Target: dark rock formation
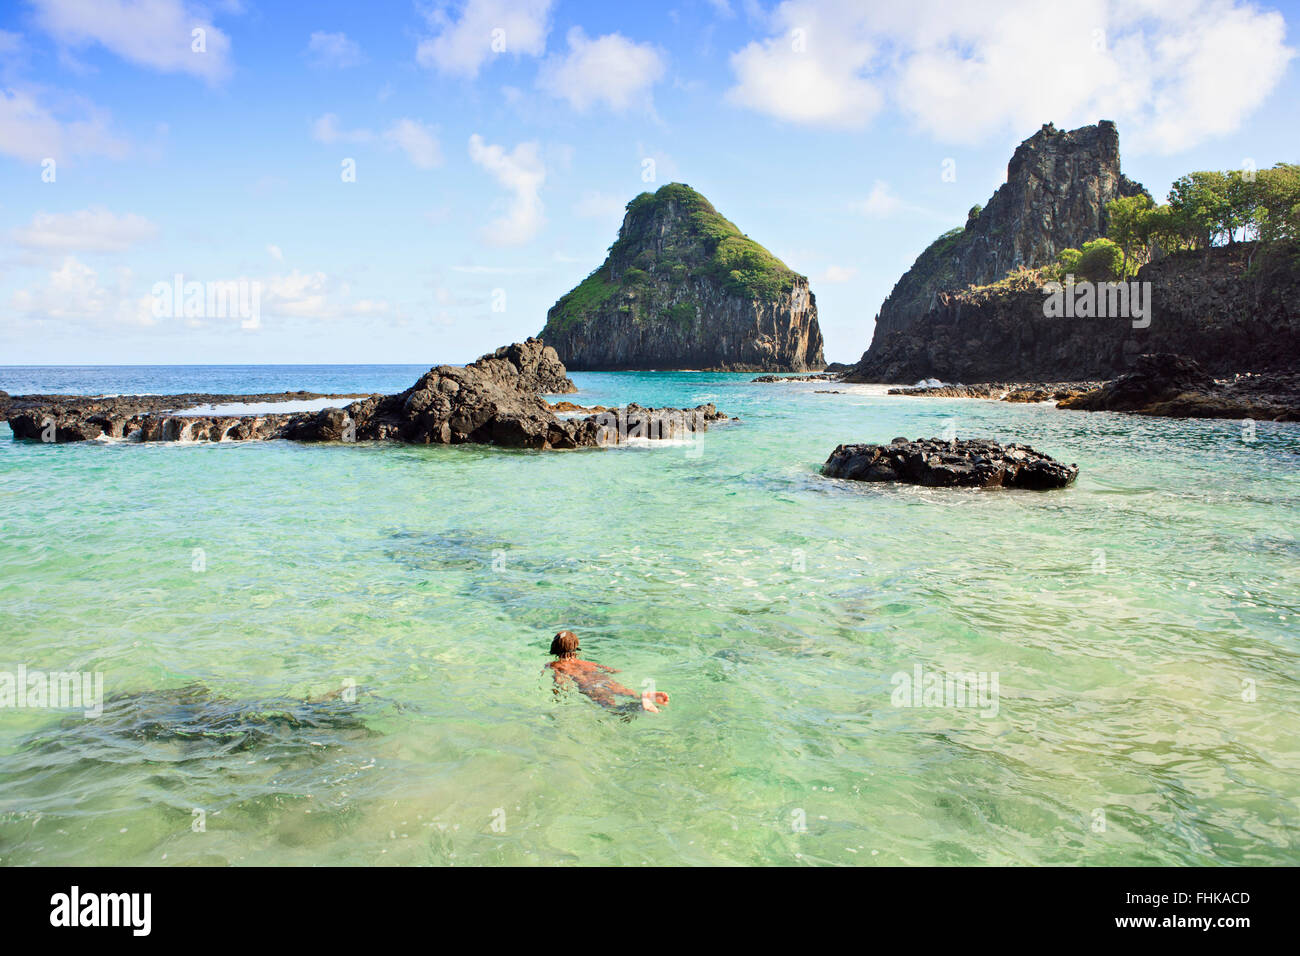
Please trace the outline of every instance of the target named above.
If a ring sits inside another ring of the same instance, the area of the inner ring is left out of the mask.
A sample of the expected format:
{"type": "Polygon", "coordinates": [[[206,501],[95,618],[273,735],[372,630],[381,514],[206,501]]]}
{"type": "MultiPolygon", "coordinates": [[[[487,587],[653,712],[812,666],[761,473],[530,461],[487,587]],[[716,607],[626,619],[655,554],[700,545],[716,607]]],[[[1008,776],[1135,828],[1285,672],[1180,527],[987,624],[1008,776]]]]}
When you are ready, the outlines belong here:
{"type": "Polygon", "coordinates": [[[970,385],[915,386],[889,389],[887,394],[923,397],[962,398],[997,400],[1015,403],[1028,403],[1052,401],[1059,401],[1100,388],[1105,383],[1100,381],[1080,382],[1032,383],[981,383],[970,385]]]}
{"type": "Polygon", "coordinates": [[[1045,294],[1030,273],[989,287],[936,294],[934,307],[907,329],[877,337],[860,364],[845,379],[860,382],[901,382],[933,377],[946,381],[994,382],[998,381],[1111,379],[1130,370],[1139,355],[1152,352],[1171,352],[1192,357],[1213,374],[1291,369],[1300,361],[1300,272],[1294,252],[1282,250],[1262,261],[1254,242],[1202,251],[1177,253],[1142,267],[1135,281],[1150,284],[1145,297],[1150,310],[1147,327],[1135,329],[1133,319],[1047,317],[1044,313],[1045,294]]]}
{"type": "Polygon", "coordinates": [[[702,369],[741,371],[803,371],[823,368],[824,362],[815,301],[806,277],[797,274],[717,212],[705,198],[686,185],[674,183],[632,199],[618,236],[602,266],[550,308],[542,335],[569,368],[581,370],[702,369]]]}
{"type": "Polygon", "coordinates": [[[144,440],[215,440],[274,436],[293,416],[284,413],[258,416],[207,416],[170,414],[176,411],[210,405],[292,402],[328,398],[353,399],[366,396],[356,394],[326,394],[303,391],[244,394],[187,393],[172,395],[111,396],[29,395],[9,396],[0,401],[0,419],[7,419],[16,438],[62,442],[92,440],[101,436],[120,439],[134,437],[144,440]]]}
{"type": "Polygon", "coordinates": [[[855,444],[838,446],[821,469],[827,477],[876,482],[901,482],[933,487],[1001,487],[1040,490],[1062,488],[1072,483],[1079,473],[1076,464],[1067,466],[1026,446],[1017,444],[1003,445],[991,441],[923,439],[909,441],[905,438],[896,438],[888,445],[855,444]]]}
{"type": "Polygon", "coordinates": [[[839,381],[840,375],[833,373],[815,373],[811,374],[777,375],[768,375],[758,376],[751,380],[754,383],[804,382],[839,381]]]}
{"type": "Polygon", "coordinates": [[[872,347],[892,333],[907,329],[935,305],[935,293],[994,282],[1019,265],[1030,268],[1051,263],[1063,249],[1079,246],[1106,233],[1106,204],[1113,199],[1145,192],[1142,186],[1129,180],[1120,172],[1119,137],[1114,122],[1104,121],[1067,132],[1046,124],[1017,148],[1008,166],[1007,180],[978,213],[974,209],[965,226],[945,234],[928,247],[896,285],[877,315],[872,347]]]}
{"type": "Polygon", "coordinates": [[[537,391],[566,392],[576,391],[553,350],[533,338],[495,351],[464,367],[443,365],[433,368],[408,389],[396,395],[372,395],[343,407],[311,412],[248,416],[198,416],[170,414],[173,410],[199,404],[267,400],[267,396],[205,396],[197,404],[194,396],[145,396],[104,399],[70,396],[12,396],[2,409],[17,438],[59,442],[89,440],[102,436],[150,441],[216,441],[284,438],[301,441],[387,440],[421,444],[477,443],[536,449],[592,447],[636,440],[677,438],[707,430],[709,423],[728,419],[710,403],[691,409],[651,409],[633,404],[582,418],[559,418],[537,391]]]}
{"type": "Polygon", "coordinates": [[[1300,371],[1237,375],[1227,380],[1216,380],[1196,362],[1186,357],[1167,353],[1140,355],[1133,371],[1091,392],[1065,399],[1057,407],[1081,410],[1103,410],[1133,412],[1146,415],[1187,418],[1224,418],[1281,421],[1300,421],[1300,371]]]}
{"type": "MultiPolygon", "coordinates": [[[[564,426],[537,391],[540,384],[552,391],[575,392],[553,350],[534,338],[526,342],[501,348],[464,367],[444,365],[433,368],[403,393],[368,399],[348,407],[359,440],[394,440],[420,444],[475,443],[496,444],[512,447],[575,447],[564,426]]],[[[309,427],[302,434],[289,436],[313,441],[313,429],[309,427]]]]}
{"type": "Polygon", "coordinates": [[[577,387],[567,375],[567,371],[554,348],[531,336],[523,342],[499,348],[490,356],[481,357],[480,363],[489,358],[507,361],[518,373],[518,386],[523,390],[540,394],[566,394],[578,391],[577,387]]]}

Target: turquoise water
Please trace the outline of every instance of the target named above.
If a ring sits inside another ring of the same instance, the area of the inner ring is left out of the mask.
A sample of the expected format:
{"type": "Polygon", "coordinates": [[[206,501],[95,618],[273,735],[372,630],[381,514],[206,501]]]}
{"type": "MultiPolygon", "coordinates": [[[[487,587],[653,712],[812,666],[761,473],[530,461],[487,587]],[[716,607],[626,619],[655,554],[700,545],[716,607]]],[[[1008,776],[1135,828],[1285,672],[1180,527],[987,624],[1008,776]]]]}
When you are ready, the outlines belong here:
{"type": "MultiPolygon", "coordinates": [[[[0,710],[0,863],[225,864],[1279,864],[1299,862],[1300,592],[1300,425],[1259,424],[1252,443],[1236,422],[1177,422],[974,401],[887,397],[879,387],[814,384],[752,385],[744,374],[575,374],[581,402],[692,405],[709,400],[743,420],[710,430],[702,444],[537,454],[476,447],[20,444],[0,425],[0,669],[100,671],[109,695],[200,685],[235,701],[318,695],[355,681],[363,727],[312,726],[240,747],[218,740],[154,741],[131,736],[120,725],[49,710],[0,710]],[[817,469],[837,443],[938,435],[951,423],[959,436],[1019,440],[1082,468],[1076,487],[1046,494],[889,488],[823,480],[817,469]],[[579,632],[585,655],[672,694],[665,712],[624,722],[579,696],[555,698],[543,669],[551,635],[562,626],[579,632]],[[894,707],[892,675],[922,671],[997,674],[998,709],[894,707]]],[[[299,381],[283,370],[192,370],[161,388],[163,373],[136,369],[128,386],[105,370],[64,373],[64,391],[394,390],[416,378],[409,369],[321,368],[299,381]]],[[[0,388],[55,390],[34,370],[0,370],[0,388]]]]}

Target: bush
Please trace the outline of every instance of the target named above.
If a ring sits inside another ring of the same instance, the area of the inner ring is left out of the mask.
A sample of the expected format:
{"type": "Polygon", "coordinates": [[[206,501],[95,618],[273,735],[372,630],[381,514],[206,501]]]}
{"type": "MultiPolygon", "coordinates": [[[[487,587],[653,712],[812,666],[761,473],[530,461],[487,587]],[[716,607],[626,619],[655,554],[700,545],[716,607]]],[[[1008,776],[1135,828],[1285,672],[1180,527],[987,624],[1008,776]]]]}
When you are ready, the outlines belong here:
{"type": "Polygon", "coordinates": [[[1063,249],[1058,255],[1057,260],[1062,274],[1079,274],[1082,255],[1080,250],[1072,248],[1063,249]]]}
{"type": "Polygon", "coordinates": [[[1098,238],[1084,244],[1078,262],[1078,273],[1084,278],[1093,282],[1108,282],[1123,279],[1125,272],[1125,257],[1119,246],[1108,238],[1098,238]]]}

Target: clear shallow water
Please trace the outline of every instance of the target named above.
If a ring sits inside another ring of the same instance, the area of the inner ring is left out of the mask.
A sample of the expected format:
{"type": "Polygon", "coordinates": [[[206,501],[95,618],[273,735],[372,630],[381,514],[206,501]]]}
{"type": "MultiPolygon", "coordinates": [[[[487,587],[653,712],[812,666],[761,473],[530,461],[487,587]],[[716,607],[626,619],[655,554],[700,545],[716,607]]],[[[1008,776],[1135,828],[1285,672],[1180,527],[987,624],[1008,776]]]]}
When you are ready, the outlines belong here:
{"type": "MultiPolygon", "coordinates": [[[[885,397],[871,387],[813,384],[751,385],[744,374],[577,374],[578,402],[692,405],[708,400],[744,420],[709,431],[700,450],[681,446],[554,453],[393,446],[20,444],[0,425],[0,668],[102,671],[110,695],[201,685],[235,701],[307,696],[356,681],[363,730],[326,723],[253,741],[137,739],[122,722],[31,710],[0,710],[0,862],[27,863],[544,863],[1131,864],[1299,863],[1300,665],[1295,626],[1300,610],[1300,426],[1260,424],[1250,445],[1235,422],[1175,422],[974,401],[885,397]],[[938,435],[952,418],[960,436],[1022,440],[1082,468],[1075,488],[1043,494],[886,488],[827,481],[816,470],[838,442],[938,435]],[[550,637],[561,626],[578,631],[586,655],[673,695],[666,712],[623,723],[581,697],[554,699],[543,666],[550,637]],[[891,675],[914,669],[998,673],[999,711],[891,706],[891,675]],[[193,809],[206,811],[206,832],[192,832],[193,809]]],[[[6,391],[389,391],[408,386],[422,369],[322,367],[296,379],[282,369],[136,371],[120,384],[104,371],[0,372],[6,391]]]]}

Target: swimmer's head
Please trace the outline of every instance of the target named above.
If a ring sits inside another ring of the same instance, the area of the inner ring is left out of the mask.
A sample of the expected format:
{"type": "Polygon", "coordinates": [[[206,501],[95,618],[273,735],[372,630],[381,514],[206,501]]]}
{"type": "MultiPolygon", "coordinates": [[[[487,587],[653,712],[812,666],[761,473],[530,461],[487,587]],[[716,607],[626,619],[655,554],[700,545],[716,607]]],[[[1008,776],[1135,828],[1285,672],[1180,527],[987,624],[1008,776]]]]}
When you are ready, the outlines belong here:
{"type": "Polygon", "coordinates": [[[551,644],[550,653],[562,659],[576,657],[579,647],[579,639],[572,631],[562,630],[556,634],[551,644]]]}

